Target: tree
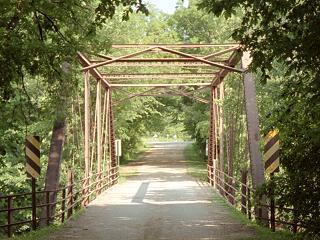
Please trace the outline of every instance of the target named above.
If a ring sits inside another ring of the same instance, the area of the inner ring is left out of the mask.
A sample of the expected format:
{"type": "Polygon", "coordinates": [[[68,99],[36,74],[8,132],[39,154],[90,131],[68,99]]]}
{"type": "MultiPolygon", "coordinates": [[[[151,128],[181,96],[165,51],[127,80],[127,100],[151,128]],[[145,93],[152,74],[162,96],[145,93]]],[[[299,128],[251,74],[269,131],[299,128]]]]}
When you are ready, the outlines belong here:
{"type": "MultiPolygon", "coordinates": [[[[97,43],[95,36],[96,30],[115,14],[116,8],[122,6],[123,12],[122,16],[124,20],[134,11],[148,13],[145,5],[140,1],[128,0],[84,1],[80,2],[75,0],[67,1],[1,1],[2,11],[0,19],[0,32],[1,36],[0,43],[0,101],[4,107],[9,101],[14,98],[17,93],[16,88],[23,88],[22,93],[32,105],[31,99],[26,92],[25,76],[36,77],[41,80],[40,85],[45,86],[44,90],[48,92],[51,100],[51,118],[53,118],[53,126],[46,181],[46,190],[53,190],[58,187],[66,124],[67,107],[70,99],[77,89],[77,78],[73,77],[74,66],[76,62],[76,51],[82,50],[85,45],[88,51],[96,47],[92,43],[97,43]]],[[[33,114],[24,115],[26,125],[36,118],[37,108],[33,114]]],[[[0,146],[2,156],[6,155],[8,151],[5,146],[0,146]]],[[[50,201],[55,201],[55,193],[50,201]]],[[[107,46],[104,40],[103,45],[107,46]]]]}
{"type": "MultiPolygon", "coordinates": [[[[267,106],[269,118],[261,116],[265,132],[277,127],[280,131],[281,151],[281,167],[285,170],[276,179],[278,203],[282,206],[293,206],[295,210],[294,218],[302,222],[307,232],[315,234],[320,232],[319,224],[320,180],[320,173],[313,167],[320,164],[320,144],[318,123],[319,119],[320,81],[320,27],[320,5],[318,1],[314,0],[297,1],[293,0],[283,1],[259,1],[253,0],[245,1],[241,0],[223,1],[212,0],[206,1],[200,0],[199,7],[217,15],[223,14],[227,17],[239,10],[243,11],[242,24],[233,32],[233,37],[244,45],[244,49],[250,50],[253,58],[252,68],[258,72],[261,70],[260,82],[267,83],[263,88],[272,96],[272,104],[267,106]],[[272,85],[276,85],[275,89],[272,85]]],[[[267,105],[262,103],[259,108],[265,109],[267,105]]],[[[262,99],[271,99],[266,96],[262,99]]]]}
{"type": "MultiPolygon", "coordinates": [[[[266,1],[251,0],[247,1],[241,0],[223,1],[212,0],[206,1],[200,0],[199,7],[218,16],[223,14],[228,18],[240,8],[243,12],[241,25],[234,31],[233,35],[234,39],[244,44],[244,48],[251,51],[253,59],[252,68],[260,68],[264,70],[272,69],[272,63],[277,59],[284,62],[289,67],[288,70],[309,71],[320,73],[320,41],[319,43],[320,30],[319,26],[320,22],[320,6],[318,1],[314,0],[296,1],[297,0],[279,1],[274,1],[270,0],[266,1]]],[[[318,74],[317,79],[320,79],[318,74]]]]}

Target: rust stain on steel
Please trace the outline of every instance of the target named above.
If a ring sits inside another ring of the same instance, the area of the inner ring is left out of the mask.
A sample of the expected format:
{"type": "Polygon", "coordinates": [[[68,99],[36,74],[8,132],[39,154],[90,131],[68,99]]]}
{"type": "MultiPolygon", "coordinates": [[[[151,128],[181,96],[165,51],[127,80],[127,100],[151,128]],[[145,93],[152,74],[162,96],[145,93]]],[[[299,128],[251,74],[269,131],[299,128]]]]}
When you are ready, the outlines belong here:
{"type": "Polygon", "coordinates": [[[217,73],[215,72],[211,72],[213,73],[161,73],[141,74],[105,74],[104,76],[108,79],[144,79],[155,78],[164,79],[169,78],[167,79],[178,78],[210,78],[214,77],[217,73]]]}
{"type": "Polygon", "coordinates": [[[209,86],[212,84],[210,83],[167,83],[163,84],[159,83],[160,84],[111,84],[111,87],[163,87],[180,86],[209,86]]]}
{"type": "Polygon", "coordinates": [[[225,69],[227,69],[233,72],[243,73],[242,72],[242,70],[238,69],[225,65],[213,62],[203,58],[194,56],[192,55],[171,49],[162,47],[158,47],[161,49],[166,52],[172,53],[175,54],[186,57],[192,58],[200,61],[201,62],[205,63],[209,65],[219,67],[225,69]]]}
{"type": "Polygon", "coordinates": [[[140,55],[153,49],[157,47],[150,47],[150,48],[139,51],[126,55],[122,56],[109,60],[99,63],[90,65],[86,67],[85,67],[81,70],[87,70],[95,68],[112,63],[113,62],[115,62],[119,60],[135,56],[140,55]]]}
{"type": "Polygon", "coordinates": [[[221,47],[232,47],[236,46],[240,47],[240,44],[236,43],[229,43],[225,44],[114,44],[113,43],[112,48],[141,48],[153,46],[158,47],[162,47],[177,48],[179,49],[183,48],[187,49],[188,48],[202,48],[221,47]]]}

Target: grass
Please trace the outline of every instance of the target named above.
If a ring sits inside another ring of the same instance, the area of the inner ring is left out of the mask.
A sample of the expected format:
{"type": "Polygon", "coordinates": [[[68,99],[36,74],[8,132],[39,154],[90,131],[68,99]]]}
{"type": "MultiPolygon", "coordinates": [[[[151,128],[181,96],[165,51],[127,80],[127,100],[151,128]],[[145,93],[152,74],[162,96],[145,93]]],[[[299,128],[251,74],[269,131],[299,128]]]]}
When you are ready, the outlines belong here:
{"type": "Polygon", "coordinates": [[[130,156],[126,156],[126,158],[123,158],[123,156],[120,160],[120,165],[126,165],[134,161],[137,161],[141,155],[145,153],[150,147],[149,145],[145,143],[146,144],[141,145],[136,151],[137,152],[132,153],[130,156]]]}
{"type": "Polygon", "coordinates": [[[213,202],[222,206],[227,209],[233,218],[238,220],[250,228],[254,229],[258,236],[254,237],[243,238],[240,240],[257,240],[255,239],[264,240],[289,240],[296,239],[294,235],[288,231],[281,231],[273,232],[268,228],[259,225],[255,222],[249,219],[239,211],[233,207],[228,204],[226,200],[217,193],[213,193],[213,202]]]}
{"type": "Polygon", "coordinates": [[[79,218],[85,211],[85,209],[83,208],[74,213],[70,219],[64,223],[59,223],[53,224],[49,226],[25,233],[24,233],[20,235],[15,235],[11,238],[6,237],[2,238],[0,235],[1,239],[7,240],[11,239],[18,240],[40,240],[47,239],[47,235],[48,236],[60,230],[65,226],[67,222],[71,220],[75,220],[79,218]]]}
{"type": "MultiPolygon", "coordinates": [[[[40,240],[45,239],[50,235],[57,231],[62,229],[66,224],[66,222],[64,223],[55,223],[49,226],[32,231],[24,233],[20,235],[15,235],[11,238],[9,238],[0,234],[0,239],[7,240],[11,239],[18,240],[40,240]]],[[[140,156],[146,152],[149,148],[150,147],[146,144],[138,150],[130,160],[123,160],[121,161],[121,165],[126,165],[137,160],[138,160],[139,156],[140,156]]],[[[138,174],[137,173],[134,169],[135,168],[130,168],[129,170],[125,171],[121,171],[121,168],[120,170],[120,174],[119,183],[122,183],[126,181],[128,177],[134,176],[138,174]]],[[[74,220],[78,219],[85,210],[84,208],[83,208],[78,211],[74,213],[70,219],[74,220]]]]}
{"type": "Polygon", "coordinates": [[[189,174],[196,179],[202,181],[206,181],[207,179],[207,172],[206,168],[207,168],[206,164],[207,164],[205,160],[204,159],[200,159],[199,154],[199,152],[196,145],[192,144],[188,144],[184,150],[184,156],[187,163],[187,170],[188,174],[189,174]]]}
{"type": "MultiPolygon", "coordinates": [[[[128,164],[136,161],[139,160],[142,155],[147,152],[147,150],[151,147],[147,144],[144,144],[139,150],[130,157],[130,159],[121,159],[120,165],[123,166],[128,165],[128,164]]],[[[135,167],[125,168],[125,169],[120,167],[120,172],[119,183],[122,183],[126,181],[128,177],[136,176],[138,175],[137,171],[133,168],[135,167]]]]}
{"type": "MultiPolygon", "coordinates": [[[[228,204],[227,201],[216,192],[213,193],[212,202],[222,206],[228,210],[233,218],[238,220],[250,228],[254,229],[258,236],[251,238],[244,238],[240,240],[257,240],[255,239],[264,240],[289,240],[295,239],[296,236],[291,233],[287,231],[281,231],[273,232],[269,229],[265,227],[261,226],[254,222],[250,220],[238,210],[228,204]]],[[[184,150],[184,154],[187,165],[187,172],[193,177],[197,180],[205,182],[207,181],[207,172],[206,161],[200,157],[199,151],[196,145],[192,144],[188,144],[184,150]]]]}

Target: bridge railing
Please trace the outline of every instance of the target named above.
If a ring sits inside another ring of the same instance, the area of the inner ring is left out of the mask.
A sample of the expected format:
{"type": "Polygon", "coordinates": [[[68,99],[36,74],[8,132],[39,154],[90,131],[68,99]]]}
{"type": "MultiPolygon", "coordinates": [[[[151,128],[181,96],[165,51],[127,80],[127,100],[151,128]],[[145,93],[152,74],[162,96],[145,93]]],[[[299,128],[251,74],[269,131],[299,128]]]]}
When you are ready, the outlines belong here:
{"type": "MultiPolygon", "coordinates": [[[[208,174],[208,182],[217,189],[221,196],[227,199],[228,203],[234,207],[239,210],[244,214],[250,219],[254,218],[254,204],[255,194],[255,190],[251,188],[247,179],[246,175],[241,177],[241,181],[214,167],[207,164],[208,174]]],[[[263,220],[267,221],[271,229],[275,231],[277,229],[275,228],[282,229],[285,227],[289,227],[292,232],[296,232],[303,228],[303,223],[299,222],[298,218],[295,216],[295,212],[294,208],[272,205],[274,204],[270,204],[264,205],[260,204],[256,207],[266,207],[269,211],[268,219],[264,219],[260,217],[257,217],[256,220],[263,220]]]]}
{"type": "Polygon", "coordinates": [[[10,237],[15,233],[22,232],[28,229],[36,229],[40,226],[40,222],[45,222],[45,225],[50,225],[51,223],[62,222],[71,217],[75,211],[74,210],[84,207],[93,200],[105,190],[109,188],[118,182],[119,175],[118,166],[116,166],[111,168],[107,171],[94,174],[88,177],[76,182],[73,181],[74,177],[70,178],[72,181],[65,186],[52,191],[37,191],[34,193],[36,197],[36,201],[32,202],[32,192],[28,192],[19,194],[13,194],[5,196],[0,196],[0,221],[0,234],[6,234],[10,237]],[[54,200],[52,194],[57,195],[54,200]]]}

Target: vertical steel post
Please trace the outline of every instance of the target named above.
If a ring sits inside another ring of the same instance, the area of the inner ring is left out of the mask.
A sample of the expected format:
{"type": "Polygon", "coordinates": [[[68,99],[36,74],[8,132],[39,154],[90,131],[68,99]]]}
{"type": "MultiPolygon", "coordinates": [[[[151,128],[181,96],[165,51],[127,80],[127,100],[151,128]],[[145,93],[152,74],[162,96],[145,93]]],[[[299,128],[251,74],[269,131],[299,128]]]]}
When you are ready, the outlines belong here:
{"type": "MultiPolygon", "coordinates": [[[[247,71],[243,72],[244,83],[245,105],[247,117],[248,140],[252,180],[253,188],[256,189],[262,185],[265,181],[264,176],[264,164],[262,159],[262,155],[259,147],[259,143],[261,138],[260,135],[258,113],[256,94],[255,79],[253,74],[247,71]]],[[[263,206],[260,212],[261,212],[261,216],[259,216],[259,210],[257,204],[265,204],[266,200],[264,196],[259,203],[255,202],[255,214],[256,218],[267,219],[268,215],[267,209],[263,206]]],[[[244,52],[242,59],[242,69],[247,70],[251,62],[250,52],[244,52]]],[[[265,220],[261,221],[266,224],[265,220]]]]}
{"type": "Polygon", "coordinates": [[[97,104],[97,178],[96,191],[97,195],[99,195],[101,191],[100,192],[101,183],[100,181],[101,177],[101,173],[102,153],[102,141],[101,143],[102,137],[102,127],[101,122],[102,118],[101,111],[101,80],[98,80],[97,83],[97,100],[96,98],[97,104]]]}
{"type": "MultiPolygon", "coordinates": [[[[216,102],[215,102],[213,106],[214,132],[214,140],[213,138],[214,144],[213,143],[214,148],[213,163],[215,175],[215,188],[219,188],[219,180],[218,161],[219,157],[218,138],[218,106],[216,102]]],[[[214,93],[214,99],[217,100],[218,96],[218,90],[216,86],[214,89],[213,95],[214,93]]]]}
{"type": "Polygon", "coordinates": [[[36,230],[37,225],[36,212],[36,179],[32,177],[31,179],[32,183],[32,229],[35,230],[36,230]]]}
{"type": "Polygon", "coordinates": [[[270,176],[270,180],[272,183],[270,190],[270,226],[272,231],[275,232],[276,228],[275,210],[275,201],[273,181],[274,181],[274,173],[271,173],[270,176]]]}
{"type": "MultiPolygon", "coordinates": [[[[225,186],[224,165],[224,127],[223,110],[223,106],[221,105],[219,107],[219,143],[220,141],[219,148],[219,163],[220,177],[222,190],[225,196],[226,195],[228,194],[225,191],[226,187],[225,186]]],[[[222,102],[224,98],[224,84],[222,81],[219,86],[219,100],[221,101],[220,104],[222,104],[222,102]]]]}
{"type": "Polygon", "coordinates": [[[51,217],[50,211],[51,213],[50,208],[51,208],[50,201],[50,191],[46,191],[45,193],[46,195],[45,199],[46,197],[46,221],[47,227],[50,223],[51,217]]]}
{"type": "Polygon", "coordinates": [[[213,150],[214,152],[213,146],[213,142],[215,137],[214,134],[214,118],[213,113],[214,95],[214,87],[211,87],[210,96],[210,121],[209,128],[210,126],[209,133],[208,152],[208,181],[210,184],[215,186],[214,171],[215,171],[213,167],[213,150]]]}
{"type": "Polygon", "coordinates": [[[247,207],[248,219],[249,219],[253,218],[251,216],[251,191],[249,187],[249,186],[248,182],[246,187],[247,191],[247,207]]]}
{"type": "Polygon", "coordinates": [[[63,223],[65,220],[65,215],[66,199],[66,189],[65,187],[62,191],[62,196],[61,209],[62,213],[61,211],[61,222],[63,223]]]}
{"type": "Polygon", "coordinates": [[[241,211],[243,214],[247,214],[248,209],[247,202],[247,171],[246,169],[242,169],[241,172],[241,204],[241,211]]]}
{"type": "Polygon", "coordinates": [[[85,168],[85,180],[83,184],[83,195],[82,206],[86,206],[88,204],[87,199],[89,182],[90,160],[90,90],[89,73],[88,70],[85,74],[85,78],[84,83],[85,87],[84,91],[85,105],[84,113],[85,117],[84,136],[84,148],[85,168]]]}
{"type": "Polygon", "coordinates": [[[116,153],[114,152],[116,151],[115,147],[115,141],[114,124],[113,119],[112,100],[112,92],[110,88],[109,91],[109,144],[110,156],[112,172],[112,176],[111,181],[112,181],[112,185],[114,184],[114,180],[117,176],[118,172],[117,165],[116,153]]]}
{"type": "Polygon", "coordinates": [[[13,198],[12,196],[8,196],[7,199],[7,223],[8,225],[7,230],[7,234],[9,238],[12,236],[12,232],[13,216],[13,210],[12,212],[13,204],[13,198]]]}
{"type": "MultiPolygon", "coordinates": [[[[106,152],[106,145],[107,145],[105,140],[106,132],[106,128],[105,130],[106,124],[106,110],[107,98],[106,100],[107,94],[107,89],[105,89],[104,94],[103,100],[102,115],[102,123],[101,138],[102,150],[101,148],[102,154],[102,160],[101,166],[102,164],[101,170],[102,174],[102,178],[105,179],[104,176],[106,172],[106,164],[105,160],[106,152]]],[[[104,184],[104,181],[101,183],[104,184]]]]}
{"type": "Polygon", "coordinates": [[[70,218],[73,213],[73,209],[74,199],[73,193],[74,177],[74,170],[69,170],[67,175],[67,187],[68,185],[67,192],[67,218],[70,218]]]}
{"type": "Polygon", "coordinates": [[[110,180],[109,175],[110,177],[110,154],[108,156],[107,152],[109,151],[110,152],[110,148],[109,141],[110,143],[109,132],[109,113],[110,97],[109,99],[110,91],[108,87],[106,90],[106,113],[105,130],[105,137],[104,144],[105,148],[104,149],[105,153],[105,157],[104,161],[106,161],[106,165],[107,181],[109,185],[110,180]]]}

